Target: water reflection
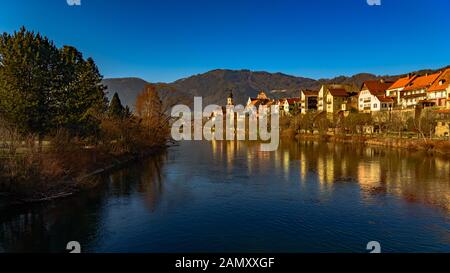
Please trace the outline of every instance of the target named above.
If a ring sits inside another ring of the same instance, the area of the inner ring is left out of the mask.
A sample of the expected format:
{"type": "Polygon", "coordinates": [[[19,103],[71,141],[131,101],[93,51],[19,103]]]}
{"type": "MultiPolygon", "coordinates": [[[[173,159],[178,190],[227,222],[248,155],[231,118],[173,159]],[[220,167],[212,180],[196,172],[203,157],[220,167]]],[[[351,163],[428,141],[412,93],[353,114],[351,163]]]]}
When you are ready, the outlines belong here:
{"type": "Polygon", "coordinates": [[[130,202],[136,193],[140,193],[145,197],[147,209],[155,211],[163,191],[161,170],[164,164],[167,155],[163,154],[116,172],[108,176],[97,178],[102,180],[99,187],[69,199],[55,202],[50,204],[41,204],[30,207],[15,207],[1,210],[0,219],[0,252],[64,252],[67,242],[75,240],[84,245],[88,245],[102,237],[102,223],[111,201],[125,203],[130,202]]]}
{"type": "Polygon", "coordinates": [[[258,142],[215,141],[211,142],[187,142],[173,148],[167,153],[134,165],[102,178],[103,182],[99,188],[70,199],[31,207],[2,210],[0,216],[0,252],[64,251],[66,242],[75,240],[80,242],[85,251],[100,252],[206,252],[213,251],[262,252],[267,251],[292,252],[365,251],[365,243],[375,239],[382,240],[385,251],[450,251],[450,161],[444,158],[427,156],[423,154],[354,145],[340,145],[312,142],[283,142],[277,152],[261,152],[258,142]]]}
{"type": "Polygon", "coordinates": [[[246,157],[247,173],[250,177],[260,175],[261,171],[269,169],[283,171],[285,180],[291,178],[292,161],[297,162],[300,174],[300,182],[305,182],[308,176],[316,176],[322,190],[333,190],[333,183],[350,182],[357,183],[361,189],[364,196],[368,198],[373,194],[390,194],[400,197],[409,202],[419,202],[441,208],[450,214],[450,158],[435,156],[430,156],[420,152],[411,152],[403,150],[341,144],[310,142],[282,142],[278,152],[259,152],[259,144],[250,142],[233,142],[214,141],[211,143],[214,162],[219,162],[226,160],[227,170],[233,171],[235,163],[240,164],[239,154],[243,153],[246,157]]]}
{"type": "MultiPolygon", "coordinates": [[[[380,148],[340,146],[334,149],[332,144],[323,145],[309,152],[304,147],[308,144],[300,144],[306,153],[319,158],[318,162],[327,162],[318,164],[319,180],[323,183],[331,183],[350,178],[355,180],[361,188],[363,194],[391,194],[400,197],[409,202],[419,202],[436,206],[450,213],[450,160],[444,158],[428,156],[422,153],[411,153],[401,150],[389,150],[380,148]]],[[[314,161],[310,158],[306,160],[310,165],[314,161]]]]}

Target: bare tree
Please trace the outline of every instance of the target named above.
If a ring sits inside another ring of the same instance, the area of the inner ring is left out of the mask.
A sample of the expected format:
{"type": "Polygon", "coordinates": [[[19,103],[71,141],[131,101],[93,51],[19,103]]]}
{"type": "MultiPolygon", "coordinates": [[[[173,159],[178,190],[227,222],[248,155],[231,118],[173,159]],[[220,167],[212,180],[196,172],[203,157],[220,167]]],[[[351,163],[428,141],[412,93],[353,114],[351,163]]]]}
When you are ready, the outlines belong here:
{"type": "Polygon", "coordinates": [[[421,136],[425,141],[430,140],[433,138],[438,116],[434,110],[430,108],[424,108],[426,109],[422,109],[416,117],[415,122],[415,127],[421,136]]]}

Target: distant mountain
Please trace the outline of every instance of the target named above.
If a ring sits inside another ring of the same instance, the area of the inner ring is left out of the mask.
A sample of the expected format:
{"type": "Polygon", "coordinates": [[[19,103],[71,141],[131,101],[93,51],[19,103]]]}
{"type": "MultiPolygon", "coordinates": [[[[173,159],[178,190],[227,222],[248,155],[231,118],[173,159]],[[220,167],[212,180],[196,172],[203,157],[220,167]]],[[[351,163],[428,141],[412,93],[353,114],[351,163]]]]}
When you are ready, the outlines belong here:
{"type": "Polygon", "coordinates": [[[232,89],[234,98],[237,103],[245,103],[249,97],[256,97],[259,92],[263,90],[273,97],[290,96],[295,96],[296,91],[300,88],[314,87],[316,81],[312,79],[291,76],[279,73],[257,72],[253,72],[249,70],[214,70],[209,72],[176,81],[172,84],[178,90],[182,90],[186,93],[192,96],[202,96],[205,104],[209,104],[214,103],[223,105],[232,89]]]}
{"type": "Polygon", "coordinates": [[[115,78],[111,79],[106,79],[101,82],[107,87],[107,96],[110,101],[115,92],[117,92],[121,100],[123,105],[128,105],[132,109],[134,109],[135,101],[139,93],[143,90],[145,86],[148,82],[142,79],[138,78],[115,78]]]}
{"type": "MultiPolygon", "coordinates": [[[[393,81],[404,75],[392,75],[378,76],[373,74],[365,73],[357,74],[351,77],[341,76],[331,79],[323,79],[317,80],[301,77],[297,77],[280,73],[256,72],[248,70],[229,70],[217,69],[201,74],[178,80],[172,83],[158,85],[163,87],[159,89],[162,97],[184,96],[192,99],[193,96],[202,96],[205,104],[215,104],[224,105],[231,89],[232,89],[236,103],[244,104],[249,97],[255,97],[260,90],[264,91],[271,97],[277,98],[284,97],[297,97],[300,95],[299,90],[304,89],[313,89],[318,90],[322,84],[336,83],[341,84],[352,84],[357,90],[361,87],[364,81],[373,80],[382,78],[389,81],[393,81]]],[[[147,82],[138,78],[122,78],[120,79],[105,79],[102,83],[108,86],[108,96],[111,98],[115,91],[118,93],[123,103],[130,106],[133,110],[136,97],[143,89],[147,82]]],[[[432,73],[438,70],[423,70],[412,73],[421,74],[432,73]]]]}

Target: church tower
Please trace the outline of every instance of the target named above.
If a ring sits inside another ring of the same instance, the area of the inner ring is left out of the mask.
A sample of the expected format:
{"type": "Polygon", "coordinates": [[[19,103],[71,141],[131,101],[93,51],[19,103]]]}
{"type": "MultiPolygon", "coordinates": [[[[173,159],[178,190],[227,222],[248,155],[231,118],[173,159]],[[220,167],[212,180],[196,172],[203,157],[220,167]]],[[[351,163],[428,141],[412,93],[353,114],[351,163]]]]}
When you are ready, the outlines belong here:
{"type": "Polygon", "coordinates": [[[233,94],[231,90],[227,100],[227,106],[232,106],[234,105],[233,94]]]}

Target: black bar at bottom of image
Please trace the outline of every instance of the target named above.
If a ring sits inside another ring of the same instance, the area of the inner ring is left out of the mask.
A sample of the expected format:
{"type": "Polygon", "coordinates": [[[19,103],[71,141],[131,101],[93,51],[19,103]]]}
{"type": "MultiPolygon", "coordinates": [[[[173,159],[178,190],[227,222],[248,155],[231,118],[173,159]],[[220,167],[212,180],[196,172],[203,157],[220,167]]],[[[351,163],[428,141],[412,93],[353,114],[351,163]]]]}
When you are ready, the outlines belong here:
{"type": "Polygon", "coordinates": [[[34,270],[58,270],[62,269],[79,270],[83,273],[86,268],[93,269],[102,269],[107,266],[120,270],[128,270],[132,268],[142,267],[149,272],[179,272],[281,272],[300,272],[310,267],[317,269],[329,269],[334,270],[339,269],[360,271],[369,268],[373,270],[386,270],[386,264],[396,263],[405,268],[414,268],[418,266],[427,265],[431,260],[435,266],[437,261],[443,263],[449,258],[450,254],[0,254],[0,264],[5,265],[9,264],[18,269],[25,267],[34,270]]]}

